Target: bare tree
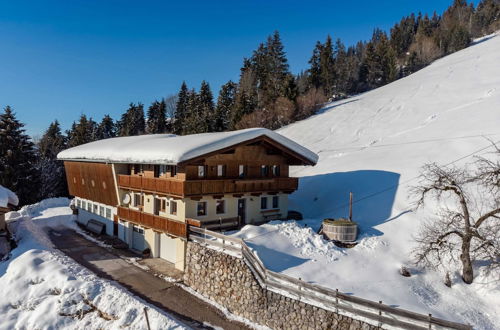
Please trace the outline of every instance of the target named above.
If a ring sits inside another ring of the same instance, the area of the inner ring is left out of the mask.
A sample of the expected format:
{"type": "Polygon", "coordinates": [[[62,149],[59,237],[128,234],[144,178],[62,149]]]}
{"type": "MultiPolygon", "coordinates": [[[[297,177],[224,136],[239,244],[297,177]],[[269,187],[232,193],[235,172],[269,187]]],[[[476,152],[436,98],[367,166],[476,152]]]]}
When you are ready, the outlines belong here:
{"type": "Polygon", "coordinates": [[[500,262],[500,150],[495,146],[496,152],[488,158],[479,157],[471,164],[462,168],[440,166],[434,163],[425,165],[422,172],[419,185],[413,188],[412,192],[417,198],[417,207],[421,207],[432,201],[438,203],[437,219],[427,220],[416,237],[417,247],[413,252],[416,263],[434,268],[461,263],[463,281],[468,284],[472,283],[474,278],[473,263],[477,261],[482,261],[491,269],[499,266],[500,262]]]}

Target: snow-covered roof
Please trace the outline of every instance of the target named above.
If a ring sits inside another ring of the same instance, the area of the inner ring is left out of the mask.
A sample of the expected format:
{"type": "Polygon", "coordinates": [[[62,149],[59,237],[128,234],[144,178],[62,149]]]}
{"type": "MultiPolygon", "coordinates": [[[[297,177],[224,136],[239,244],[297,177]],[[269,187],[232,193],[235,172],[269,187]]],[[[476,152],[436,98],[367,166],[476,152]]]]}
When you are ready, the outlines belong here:
{"type": "Polygon", "coordinates": [[[65,150],[58,154],[58,159],[65,160],[108,162],[161,164],[176,164],[251,140],[261,137],[267,137],[287,149],[305,159],[312,164],[317,164],[318,157],[315,153],[287,138],[273,131],[263,128],[252,128],[243,130],[215,133],[207,133],[179,136],[171,134],[160,134],[113,138],[96,141],[65,150]]]}
{"type": "Polygon", "coordinates": [[[17,195],[10,190],[0,185],[0,207],[6,208],[10,204],[16,206],[18,205],[19,201],[17,195]]]}

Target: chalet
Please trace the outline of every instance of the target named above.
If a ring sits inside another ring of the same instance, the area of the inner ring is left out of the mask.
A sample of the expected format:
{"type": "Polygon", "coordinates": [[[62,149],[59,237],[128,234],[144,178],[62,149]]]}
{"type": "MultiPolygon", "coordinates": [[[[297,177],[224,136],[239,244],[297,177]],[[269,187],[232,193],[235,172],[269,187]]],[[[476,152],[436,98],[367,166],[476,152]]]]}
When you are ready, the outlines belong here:
{"type": "Polygon", "coordinates": [[[10,190],[0,185],[0,232],[5,231],[6,227],[5,218],[5,213],[10,212],[14,207],[18,205],[19,200],[15,193],[14,193],[10,190]]]}
{"type": "Polygon", "coordinates": [[[255,128],[230,132],[197,134],[184,136],[165,134],[113,138],[90,143],[65,150],[58,155],[59,159],[64,160],[69,191],[75,197],[74,204],[78,213],[78,221],[85,224],[90,220],[98,221],[104,225],[106,234],[117,236],[132,248],[141,251],[149,247],[153,257],[159,257],[174,263],[177,269],[184,269],[185,244],[189,225],[219,230],[250,224],[259,224],[274,219],[286,218],[288,209],[288,195],[298,188],[298,178],[289,177],[289,165],[315,165],[319,156],[276,132],[261,128],[255,128]]]}

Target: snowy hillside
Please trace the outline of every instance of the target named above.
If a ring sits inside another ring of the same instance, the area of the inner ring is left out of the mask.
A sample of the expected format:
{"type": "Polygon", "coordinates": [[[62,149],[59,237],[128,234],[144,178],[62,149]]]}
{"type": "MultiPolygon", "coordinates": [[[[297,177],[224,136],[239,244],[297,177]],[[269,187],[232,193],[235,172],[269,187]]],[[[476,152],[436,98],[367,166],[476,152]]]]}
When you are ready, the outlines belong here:
{"type": "Polygon", "coordinates": [[[355,97],[330,104],[318,115],[281,129],[280,133],[302,144],[320,156],[318,166],[293,169],[291,175],[301,177],[298,191],[290,196],[290,209],[300,210],[307,219],[301,222],[282,223],[278,222],[259,227],[248,226],[235,235],[243,237],[254,247],[269,268],[362,297],[452,320],[469,323],[480,329],[490,329],[500,325],[500,274],[485,275],[479,271],[473,285],[463,284],[458,273],[452,272],[454,284],[451,289],[444,286],[442,274],[415,269],[408,256],[412,246],[412,237],[428,213],[412,212],[408,194],[409,186],[414,185],[421,166],[428,162],[463,164],[473,158],[468,155],[492,150],[481,150],[491,144],[485,137],[495,141],[500,141],[500,36],[489,36],[470,47],[440,60],[410,76],[383,87],[355,97]],[[323,218],[347,216],[349,191],[354,193],[354,218],[362,227],[361,242],[354,249],[340,249],[315,234],[323,218]],[[397,273],[402,265],[408,265],[414,275],[408,279],[397,273]]]}
{"type": "Polygon", "coordinates": [[[0,313],[2,317],[0,329],[95,329],[99,328],[112,329],[143,329],[147,326],[143,310],[145,306],[149,307],[149,318],[152,329],[185,329],[186,327],[153,306],[147,304],[112,282],[100,278],[53,248],[44,228],[49,227],[67,226],[77,228],[68,205],[70,200],[62,198],[42,201],[43,202],[25,207],[19,212],[12,212],[7,216],[18,221],[11,226],[17,237],[19,246],[13,250],[10,260],[0,262],[0,313]]]}

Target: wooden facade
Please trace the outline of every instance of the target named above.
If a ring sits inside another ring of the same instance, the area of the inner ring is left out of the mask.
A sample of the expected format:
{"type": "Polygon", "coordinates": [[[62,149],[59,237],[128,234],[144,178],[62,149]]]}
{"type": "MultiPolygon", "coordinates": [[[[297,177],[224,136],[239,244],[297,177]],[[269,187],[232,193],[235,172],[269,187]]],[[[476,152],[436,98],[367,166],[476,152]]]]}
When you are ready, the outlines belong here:
{"type": "Polygon", "coordinates": [[[94,201],[111,206],[117,206],[118,204],[115,182],[112,168],[112,164],[88,162],[65,161],[64,162],[69,193],[71,195],[94,201]]]}

